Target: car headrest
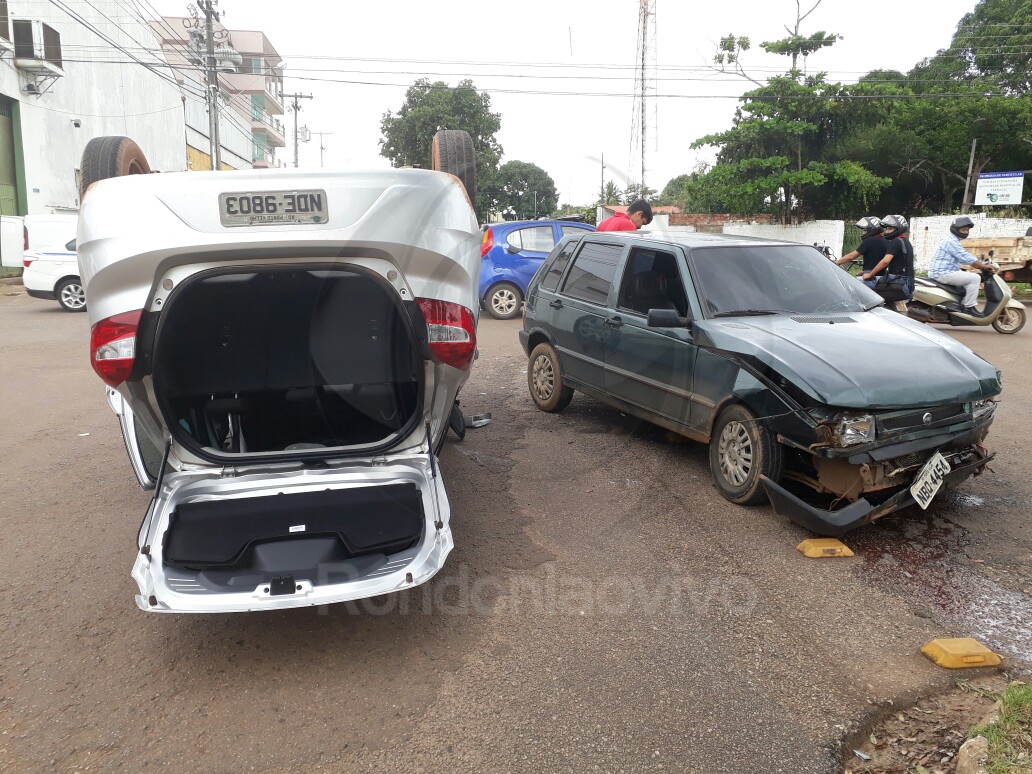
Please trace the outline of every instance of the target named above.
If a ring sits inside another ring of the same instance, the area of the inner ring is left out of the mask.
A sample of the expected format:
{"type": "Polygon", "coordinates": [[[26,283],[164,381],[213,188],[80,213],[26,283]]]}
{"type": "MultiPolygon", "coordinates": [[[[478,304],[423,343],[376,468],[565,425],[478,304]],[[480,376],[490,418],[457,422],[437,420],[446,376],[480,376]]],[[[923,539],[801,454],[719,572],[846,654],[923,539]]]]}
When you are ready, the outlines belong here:
{"type": "Polygon", "coordinates": [[[634,281],[634,293],[635,297],[649,297],[665,295],[667,287],[666,277],[652,272],[643,272],[636,275],[634,281]]]}

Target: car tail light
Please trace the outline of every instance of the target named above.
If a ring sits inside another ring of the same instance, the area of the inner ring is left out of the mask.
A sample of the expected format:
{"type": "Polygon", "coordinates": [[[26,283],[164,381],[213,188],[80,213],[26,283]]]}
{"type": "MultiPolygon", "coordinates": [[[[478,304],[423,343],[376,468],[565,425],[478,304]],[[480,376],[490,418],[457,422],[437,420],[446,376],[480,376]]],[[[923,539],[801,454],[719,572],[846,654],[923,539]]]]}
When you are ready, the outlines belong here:
{"type": "Polygon", "coordinates": [[[1013,281],[1014,277],[1014,276],[1013,272],[1008,271],[1003,273],[1003,279],[1008,282],[1013,281]]]}
{"type": "Polygon", "coordinates": [[[428,326],[430,349],[441,362],[463,370],[469,367],[472,362],[476,348],[476,337],[472,314],[470,310],[458,304],[432,299],[421,298],[417,300],[428,326]]]}
{"type": "Polygon", "coordinates": [[[483,259],[487,254],[493,247],[493,231],[489,228],[485,230],[481,246],[480,254],[483,259]]]}
{"type": "Polygon", "coordinates": [[[104,382],[113,387],[118,386],[128,378],[133,368],[135,352],[135,338],[142,313],[142,309],[113,316],[97,323],[92,327],[90,355],[92,367],[104,382]]]}
{"type": "Polygon", "coordinates": [[[36,256],[30,257],[23,255],[23,267],[28,268],[35,259],[36,256]]]}
{"type": "Polygon", "coordinates": [[[29,250],[29,236],[27,226],[23,225],[23,251],[29,250]]]}

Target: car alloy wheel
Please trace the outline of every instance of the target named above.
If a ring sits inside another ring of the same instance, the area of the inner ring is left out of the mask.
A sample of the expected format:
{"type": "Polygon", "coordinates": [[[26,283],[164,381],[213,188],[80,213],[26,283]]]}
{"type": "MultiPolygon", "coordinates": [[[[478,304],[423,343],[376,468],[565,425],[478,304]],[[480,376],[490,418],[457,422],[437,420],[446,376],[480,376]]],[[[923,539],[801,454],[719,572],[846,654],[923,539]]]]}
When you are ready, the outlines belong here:
{"type": "Polygon", "coordinates": [[[713,426],[713,433],[709,445],[709,463],[714,482],[723,497],[732,502],[743,505],[755,505],[767,500],[762,478],[776,482],[780,480],[784,464],[782,447],[772,435],[771,430],[746,407],[740,404],[732,404],[722,411],[713,426]]]}
{"type": "Polygon", "coordinates": [[[60,305],[65,309],[69,311],[81,311],[85,309],[86,305],[86,299],[83,287],[78,281],[67,281],[61,285],[58,291],[58,300],[60,305]]]}
{"type": "Polygon", "coordinates": [[[545,412],[559,412],[566,408],[572,399],[575,390],[564,384],[561,364],[553,347],[546,341],[535,346],[528,359],[527,378],[529,391],[536,406],[545,412]]]}
{"type": "Polygon", "coordinates": [[[734,487],[740,487],[747,481],[753,465],[753,445],[747,429],[743,423],[733,421],[724,426],[720,436],[718,451],[720,467],[722,473],[727,481],[734,487]]]}
{"type": "Polygon", "coordinates": [[[522,299],[518,288],[509,283],[502,283],[493,288],[488,295],[487,308],[492,317],[499,319],[512,319],[518,316],[522,299]]]}
{"type": "Polygon", "coordinates": [[[553,367],[550,359],[546,354],[541,354],[533,361],[532,372],[532,383],[535,394],[539,401],[546,402],[550,399],[554,391],[555,385],[555,376],[553,367]]]}

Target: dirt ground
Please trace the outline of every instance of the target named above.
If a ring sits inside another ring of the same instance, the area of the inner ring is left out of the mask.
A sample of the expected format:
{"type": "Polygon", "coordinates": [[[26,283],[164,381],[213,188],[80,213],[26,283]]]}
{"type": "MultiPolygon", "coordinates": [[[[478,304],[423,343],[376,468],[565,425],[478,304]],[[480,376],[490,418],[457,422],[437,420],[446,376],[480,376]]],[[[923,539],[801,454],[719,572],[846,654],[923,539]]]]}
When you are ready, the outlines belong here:
{"type": "Polygon", "coordinates": [[[898,711],[887,711],[884,717],[845,748],[845,774],[909,774],[923,767],[928,774],[950,774],[955,771],[957,752],[966,739],[968,731],[983,722],[992,715],[998,695],[1006,689],[1008,682],[1002,674],[968,681],[958,677],[958,687],[946,692],[923,697],[910,706],[900,707],[898,711]]]}
{"type": "Polygon", "coordinates": [[[954,335],[1004,370],[1005,393],[989,441],[999,455],[991,472],[938,499],[929,510],[903,513],[846,536],[857,556],[839,560],[806,560],[794,547],[807,533],[763,508],[732,507],[712,487],[703,446],[669,443],[665,433],[579,395],[562,415],[541,414],[528,400],[517,322],[481,321],[479,358],[462,400],[468,413],[493,412],[495,422],[445,446],[440,464],[451,498],[456,548],[442,573],[423,588],[358,605],[246,615],[164,616],[137,611],[129,570],[147,497],[132,477],[115,419],[87,362],[88,322],[9,287],[0,287],[1,394],[0,567],[10,590],[0,608],[6,655],[0,665],[0,771],[348,772],[365,770],[419,772],[841,772],[845,745],[877,718],[952,686],[954,678],[918,653],[935,636],[973,636],[1002,653],[1014,673],[1032,667],[1032,529],[1032,481],[1025,464],[1032,411],[1032,335],[961,330],[954,335]]]}

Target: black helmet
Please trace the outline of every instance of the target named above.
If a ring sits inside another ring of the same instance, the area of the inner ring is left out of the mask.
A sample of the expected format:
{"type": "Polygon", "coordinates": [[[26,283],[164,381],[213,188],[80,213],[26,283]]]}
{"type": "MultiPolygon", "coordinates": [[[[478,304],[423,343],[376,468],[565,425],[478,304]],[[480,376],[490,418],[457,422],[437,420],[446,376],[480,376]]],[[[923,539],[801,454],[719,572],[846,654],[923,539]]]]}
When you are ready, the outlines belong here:
{"type": "Polygon", "coordinates": [[[872,236],[881,233],[882,227],[878,218],[874,216],[865,216],[856,222],[854,225],[863,232],[864,237],[872,236]]]}
{"type": "Polygon", "coordinates": [[[960,228],[972,228],[974,224],[973,220],[966,216],[960,216],[953,221],[950,227],[950,232],[955,236],[962,239],[966,237],[960,233],[960,228]]]}
{"type": "Polygon", "coordinates": [[[906,218],[901,215],[888,215],[881,219],[880,224],[883,231],[883,236],[887,239],[892,239],[908,232],[909,228],[909,224],[906,218]]]}

